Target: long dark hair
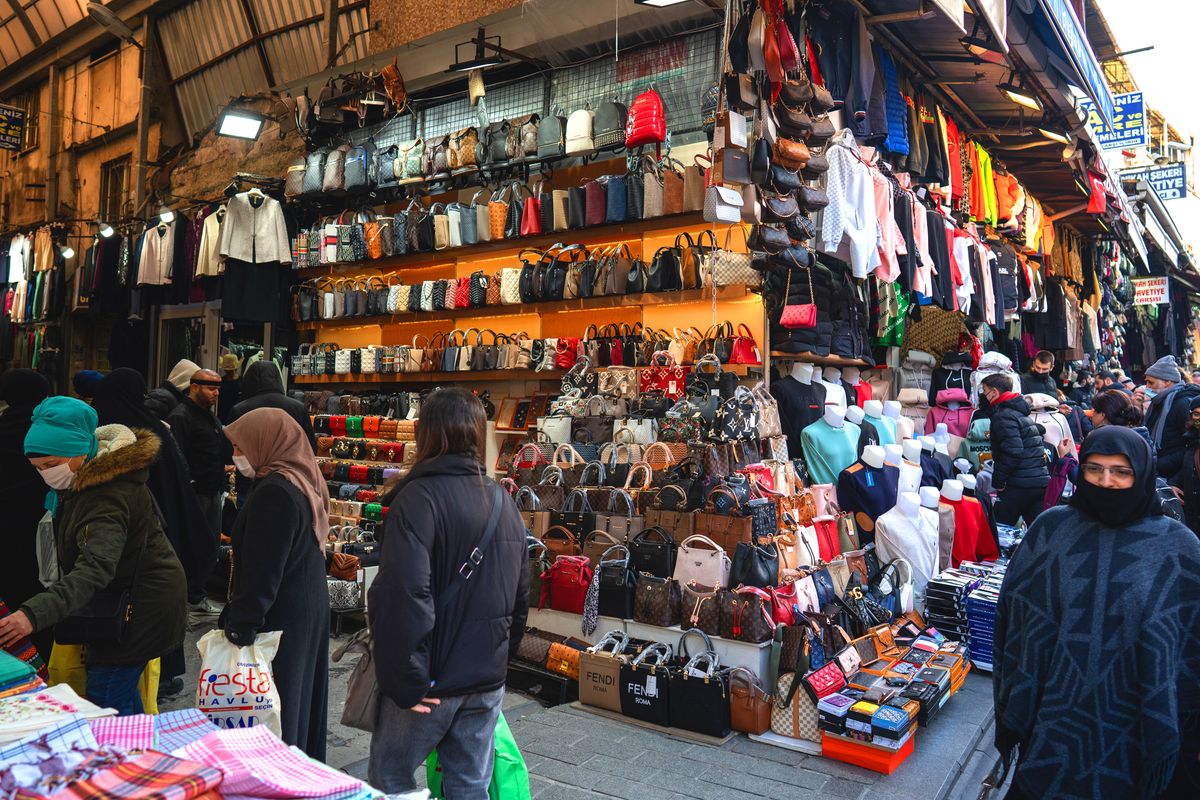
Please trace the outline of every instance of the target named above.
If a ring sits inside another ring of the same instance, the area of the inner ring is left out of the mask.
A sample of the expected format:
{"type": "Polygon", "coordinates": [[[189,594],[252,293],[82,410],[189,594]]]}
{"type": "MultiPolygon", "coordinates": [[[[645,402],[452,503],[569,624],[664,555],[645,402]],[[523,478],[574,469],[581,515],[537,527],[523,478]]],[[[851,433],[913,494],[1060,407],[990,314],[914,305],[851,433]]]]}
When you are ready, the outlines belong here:
{"type": "Polygon", "coordinates": [[[1143,420],[1143,414],[1133,403],[1131,397],[1122,391],[1114,389],[1108,389],[1095,395],[1092,401],[1092,406],[1095,411],[1103,414],[1108,424],[1123,427],[1135,427],[1141,425],[1143,420]]]}
{"type": "Polygon", "coordinates": [[[476,395],[462,388],[452,387],[437,390],[421,403],[416,429],[417,463],[448,454],[468,455],[482,464],[485,456],[487,416],[483,405],[476,395]]]}

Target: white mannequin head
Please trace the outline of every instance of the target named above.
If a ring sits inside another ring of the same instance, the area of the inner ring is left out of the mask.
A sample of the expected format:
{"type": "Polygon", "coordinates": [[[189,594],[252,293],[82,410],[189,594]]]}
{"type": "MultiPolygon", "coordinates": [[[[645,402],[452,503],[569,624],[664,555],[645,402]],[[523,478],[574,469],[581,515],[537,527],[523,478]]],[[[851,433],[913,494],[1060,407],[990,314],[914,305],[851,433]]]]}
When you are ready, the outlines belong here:
{"type": "Polygon", "coordinates": [[[937,487],[927,487],[920,488],[920,498],[922,507],[936,510],[940,502],[940,494],[937,487]]]}
{"type": "Polygon", "coordinates": [[[830,383],[840,383],[841,377],[841,373],[839,369],[835,367],[825,367],[822,374],[824,381],[830,383]]]}
{"type": "Polygon", "coordinates": [[[884,465],[886,455],[883,447],[875,445],[869,445],[864,448],[862,459],[863,463],[880,470],[884,465]]]}
{"type": "Polygon", "coordinates": [[[897,444],[889,444],[884,446],[885,456],[885,463],[890,466],[899,467],[903,459],[903,449],[901,445],[897,444]]]}
{"type": "Polygon", "coordinates": [[[845,422],[845,414],[842,410],[835,406],[827,405],[823,417],[824,421],[831,426],[837,428],[843,427],[845,422]]]}
{"type": "Polygon", "coordinates": [[[903,492],[898,496],[897,507],[903,514],[911,519],[916,519],[919,515],[921,506],[920,497],[916,492],[903,492]]]}
{"type": "Polygon", "coordinates": [[[811,385],[814,369],[814,365],[803,362],[794,362],[791,371],[791,377],[804,384],[811,385]]]}
{"type": "Polygon", "coordinates": [[[947,479],[943,481],[941,492],[942,497],[955,502],[961,500],[963,496],[964,484],[956,479],[947,479]]]}
{"type": "Polygon", "coordinates": [[[861,370],[857,367],[846,367],[841,370],[841,379],[852,385],[857,385],[861,377],[861,370]]]}
{"type": "Polygon", "coordinates": [[[975,476],[968,474],[957,474],[957,480],[962,483],[966,490],[974,492],[977,485],[977,480],[975,476]]]}
{"type": "Polygon", "coordinates": [[[888,400],[883,405],[883,412],[885,415],[894,419],[898,419],[901,414],[901,404],[895,400],[888,400]]]}
{"type": "Polygon", "coordinates": [[[912,439],[902,442],[904,460],[914,463],[919,464],[921,455],[921,443],[917,440],[912,439]]]}
{"type": "Polygon", "coordinates": [[[932,436],[921,436],[916,438],[922,448],[926,453],[932,453],[935,451],[936,443],[932,436]]]}
{"type": "Polygon", "coordinates": [[[847,421],[851,422],[858,425],[862,425],[864,418],[864,413],[863,409],[855,405],[849,405],[847,408],[845,417],[847,421]]]}
{"type": "Polygon", "coordinates": [[[878,419],[882,417],[883,413],[883,403],[877,400],[867,400],[863,406],[864,412],[866,416],[878,419]]]}
{"type": "Polygon", "coordinates": [[[934,434],[933,435],[935,442],[947,443],[949,440],[949,433],[947,424],[943,422],[944,423],[937,423],[934,434]]]}

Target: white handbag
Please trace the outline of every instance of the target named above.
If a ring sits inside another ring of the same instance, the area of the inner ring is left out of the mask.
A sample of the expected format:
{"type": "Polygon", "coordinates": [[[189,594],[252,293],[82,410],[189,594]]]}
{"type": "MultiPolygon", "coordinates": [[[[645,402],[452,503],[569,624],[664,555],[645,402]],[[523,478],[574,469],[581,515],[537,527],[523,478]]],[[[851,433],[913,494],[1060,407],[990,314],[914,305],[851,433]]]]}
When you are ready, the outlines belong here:
{"type": "Polygon", "coordinates": [[[636,419],[628,418],[615,420],[613,434],[615,442],[622,431],[629,431],[621,440],[645,446],[657,442],[658,424],[657,419],[636,419]]]}
{"type": "Polygon", "coordinates": [[[710,538],[700,535],[694,535],[687,538],[679,545],[673,577],[681,586],[692,582],[706,586],[728,586],[731,560],[722,548],[710,538]],[[697,543],[705,545],[704,547],[693,546],[697,543]]]}
{"type": "Polygon", "coordinates": [[[361,370],[362,374],[372,374],[378,372],[378,364],[379,348],[374,346],[360,348],[361,370]]]}
{"type": "Polygon", "coordinates": [[[348,374],[351,370],[351,350],[347,349],[341,349],[335,352],[335,374],[348,374]]]}
{"type": "Polygon", "coordinates": [[[504,305],[517,305],[521,303],[520,290],[520,268],[505,268],[500,271],[500,302],[504,305]]]}
{"type": "Polygon", "coordinates": [[[463,243],[461,236],[461,216],[460,205],[455,202],[446,207],[449,226],[449,247],[461,247],[463,243]]]}
{"type": "Polygon", "coordinates": [[[741,219],[744,202],[742,195],[738,190],[718,185],[707,187],[704,199],[703,215],[704,220],[710,222],[738,223],[741,219]]]}
{"type": "Polygon", "coordinates": [[[408,310],[399,308],[399,301],[401,293],[402,284],[398,284],[389,286],[386,307],[388,313],[393,314],[408,310]]]}
{"type": "Polygon", "coordinates": [[[421,284],[420,307],[422,311],[434,311],[433,293],[435,281],[425,281],[421,284]]]}
{"type": "Polygon", "coordinates": [[[571,433],[572,417],[566,416],[537,417],[537,431],[543,434],[551,442],[557,444],[563,444],[571,442],[571,433]]]}
{"type": "Polygon", "coordinates": [[[595,148],[593,136],[594,112],[589,108],[572,111],[567,121],[565,135],[565,156],[586,156],[595,153],[595,148]]]}

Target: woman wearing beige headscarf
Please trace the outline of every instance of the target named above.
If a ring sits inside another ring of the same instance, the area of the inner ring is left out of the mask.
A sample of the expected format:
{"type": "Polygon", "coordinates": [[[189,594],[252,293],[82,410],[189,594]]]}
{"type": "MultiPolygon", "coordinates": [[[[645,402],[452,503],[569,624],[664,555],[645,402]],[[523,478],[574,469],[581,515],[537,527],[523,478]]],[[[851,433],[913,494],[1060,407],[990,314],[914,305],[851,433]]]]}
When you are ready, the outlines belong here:
{"type": "Polygon", "coordinates": [[[260,631],[283,631],[280,647],[272,665],[281,703],[282,739],[321,761],[326,751],[329,608],[322,543],[328,527],[328,491],[303,430],[284,410],[262,407],[246,414],[223,429],[233,445],[233,460],[241,474],[256,480],[232,530],[233,574],[229,601],[222,616],[222,626],[229,641],[239,646],[251,645],[260,631]]]}

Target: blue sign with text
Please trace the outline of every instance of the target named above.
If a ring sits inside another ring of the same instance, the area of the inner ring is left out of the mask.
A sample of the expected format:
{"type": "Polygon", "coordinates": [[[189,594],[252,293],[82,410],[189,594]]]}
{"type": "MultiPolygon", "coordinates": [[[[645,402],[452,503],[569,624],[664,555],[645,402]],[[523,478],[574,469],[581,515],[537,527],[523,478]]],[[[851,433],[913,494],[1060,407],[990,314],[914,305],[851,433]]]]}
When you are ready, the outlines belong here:
{"type": "Polygon", "coordinates": [[[1129,149],[1147,146],[1149,139],[1149,130],[1146,110],[1142,92],[1134,92],[1115,96],[1113,113],[1111,126],[1106,126],[1094,103],[1088,99],[1080,99],[1080,105],[1088,115],[1088,123],[1102,150],[1116,150],[1129,149]]]}
{"type": "Polygon", "coordinates": [[[1147,167],[1123,171],[1119,174],[1122,181],[1133,180],[1146,180],[1162,200],[1182,199],[1186,197],[1187,191],[1186,164],[1182,163],[1174,163],[1159,167],[1147,167]]]}

